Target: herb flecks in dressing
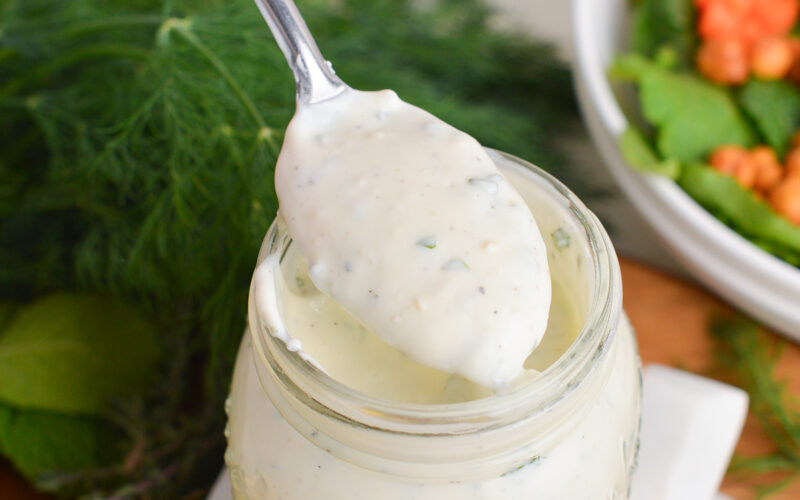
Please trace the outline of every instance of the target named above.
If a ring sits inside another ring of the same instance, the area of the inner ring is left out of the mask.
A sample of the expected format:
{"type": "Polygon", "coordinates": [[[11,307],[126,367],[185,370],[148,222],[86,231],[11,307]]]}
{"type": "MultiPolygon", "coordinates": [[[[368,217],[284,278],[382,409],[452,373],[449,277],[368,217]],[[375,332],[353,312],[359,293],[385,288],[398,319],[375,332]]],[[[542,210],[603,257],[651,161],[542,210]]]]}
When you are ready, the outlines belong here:
{"type": "Polygon", "coordinates": [[[282,214],[297,247],[307,260],[310,280],[379,337],[418,362],[497,390],[524,373],[523,362],[541,340],[547,325],[551,291],[544,243],[532,213],[477,141],[422,110],[403,102],[392,91],[366,92],[348,90],[339,96],[313,105],[300,107],[288,128],[276,170],[276,185],[282,214]]]}

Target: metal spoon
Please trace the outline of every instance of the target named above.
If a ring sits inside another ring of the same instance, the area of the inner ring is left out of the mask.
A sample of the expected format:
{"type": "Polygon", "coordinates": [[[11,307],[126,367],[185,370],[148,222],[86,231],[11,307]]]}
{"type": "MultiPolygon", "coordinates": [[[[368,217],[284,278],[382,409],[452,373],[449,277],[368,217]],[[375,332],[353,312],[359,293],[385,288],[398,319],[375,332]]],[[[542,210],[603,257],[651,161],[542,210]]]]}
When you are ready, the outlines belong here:
{"type": "Polygon", "coordinates": [[[294,74],[296,84],[298,104],[313,104],[336,96],[349,87],[334,73],[330,63],[323,58],[298,9],[292,0],[254,0],[257,5],[285,56],[294,74]]]}

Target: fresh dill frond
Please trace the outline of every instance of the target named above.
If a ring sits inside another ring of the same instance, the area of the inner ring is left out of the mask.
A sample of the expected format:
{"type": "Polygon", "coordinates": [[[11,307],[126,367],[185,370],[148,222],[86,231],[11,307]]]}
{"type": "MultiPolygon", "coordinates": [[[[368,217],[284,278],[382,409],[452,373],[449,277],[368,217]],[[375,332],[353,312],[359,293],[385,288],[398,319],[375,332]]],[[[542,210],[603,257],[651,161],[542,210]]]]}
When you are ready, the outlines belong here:
{"type": "Polygon", "coordinates": [[[768,484],[756,486],[755,491],[759,498],[767,498],[800,478],[800,401],[789,391],[786,382],[777,378],[775,371],[786,343],[760,330],[759,326],[746,319],[715,319],[710,330],[718,343],[717,358],[725,373],[730,375],[734,383],[747,391],[750,397],[750,409],[774,446],[776,451],[767,454],[754,456],[735,456],[730,467],[731,472],[753,476],[765,474],[779,474],[777,481],[773,479],[768,484]]]}

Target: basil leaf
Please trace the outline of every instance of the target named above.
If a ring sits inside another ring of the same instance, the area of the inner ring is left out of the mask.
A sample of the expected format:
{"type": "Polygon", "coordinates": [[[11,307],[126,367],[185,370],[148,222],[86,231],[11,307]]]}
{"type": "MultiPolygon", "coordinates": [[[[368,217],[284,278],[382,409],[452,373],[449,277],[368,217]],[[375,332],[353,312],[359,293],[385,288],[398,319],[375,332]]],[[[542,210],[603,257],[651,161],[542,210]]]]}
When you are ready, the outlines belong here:
{"type": "Polygon", "coordinates": [[[0,340],[0,399],[20,408],[36,408],[73,413],[98,414],[103,412],[110,398],[125,396],[142,389],[150,382],[159,353],[156,331],[131,308],[119,302],[93,296],[60,294],[40,299],[20,309],[8,325],[0,340]]]}
{"type": "Polygon", "coordinates": [[[751,81],[742,88],[740,99],[743,109],[753,120],[760,133],[771,147],[781,156],[785,153],[792,135],[800,128],[800,93],[794,84],[781,81],[751,81]]]}
{"type": "Polygon", "coordinates": [[[672,71],[664,68],[637,54],[628,54],[617,59],[611,69],[611,76],[637,81],[643,116],[657,129],[656,146],[662,158],[675,159],[682,162],[703,161],[708,153],[721,144],[753,145],[756,140],[756,135],[740,111],[730,94],[724,89],[713,85],[692,74],[672,71]]]}
{"type": "Polygon", "coordinates": [[[72,471],[94,466],[112,459],[113,446],[109,446],[116,437],[106,425],[92,417],[74,416],[38,410],[20,410],[0,402],[0,452],[11,461],[17,470],[32,482],[36,483],[40,481],[43,473],[72,471]]]}
{"type": "Polygon", "coordinates": [[[696,42],[695,31],[695,9],[691,0],[645,0],[636,8],[633,19],[631,37],[634,50],[652,58],[661,50],[668,48],[676,53],[684,65],[689,66],[691,62],[693,50],[696,42]]]}

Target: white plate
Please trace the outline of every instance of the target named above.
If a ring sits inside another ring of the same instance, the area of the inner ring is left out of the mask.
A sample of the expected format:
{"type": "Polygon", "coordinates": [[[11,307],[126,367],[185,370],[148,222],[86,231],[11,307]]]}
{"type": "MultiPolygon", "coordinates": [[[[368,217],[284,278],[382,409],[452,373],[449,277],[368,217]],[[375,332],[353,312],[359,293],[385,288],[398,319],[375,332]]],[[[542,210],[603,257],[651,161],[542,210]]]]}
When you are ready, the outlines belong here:
{"type": "Polygon", "coordinates": [[[626,45],[629,12],[627,0],[573,0],[573,24],[575,47],[574,77],[580,105],[592,137],[614,179],[634,206],[645,218],[662,240],[666,248],[699,280],[721,296],[764,323],[800,342],[800,270],[758,248],[716,219],[670,180],[636,173],[625,163],[618,148],[618,137],[627,127],[627,121],[612,91],[606,71],[614,56],[626,45]]]}

